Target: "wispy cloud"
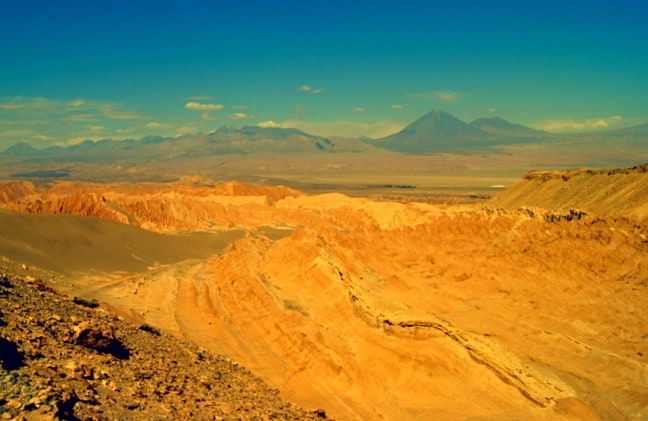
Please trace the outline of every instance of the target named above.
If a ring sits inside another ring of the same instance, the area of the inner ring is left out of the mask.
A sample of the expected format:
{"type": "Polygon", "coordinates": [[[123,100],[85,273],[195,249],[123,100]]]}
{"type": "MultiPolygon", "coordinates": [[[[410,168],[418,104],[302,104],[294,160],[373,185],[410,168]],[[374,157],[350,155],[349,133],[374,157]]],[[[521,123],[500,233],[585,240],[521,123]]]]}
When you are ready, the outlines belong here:
{"type": "Polygon", "coordinates": [[[60,118],[65,121],[95,121],[102,118],[115,119],[139,119],[144,118],[144,115],[138,112],[130,111],[125,111],[120,104],[112,102],[92,101],[80,98],[69,101],[62,101],[39,97],[14,97],[0,102],[0,110],[8,112],[16,112],[23,116],[35,112],[60,118]]]}
{"type": "Polygon", "coordinates": [[[150,130],[168,129],[169,128],[172,126],[168,124],[166,124],[155,122],[148,122],[145,127],[150,130]]]}
{"type": "Polygon", "coordinates": [[[454,102],[458,101],[466,95],[465,93],[449,90],[437,90],[439,91],[427,92],[415,93],[407,95],[408,97],[412,98],[438,102],[454,102]]]}
{"type": "Polygon", "coordinates": [[[309,85],[303,85],[298,88],[298,90],[302,92],[306,92],[314,95],[319,94],[325,91],[326,89],[321,87],[319,88],[314,88],[309,85]]]}
{"type": "Polygon", "coordinates": [[[405,106],[401,104],[393,104],[389,107],[392,109],[399,110],[405,108],[405,106]]]}
{"type": "Polygon", "coordinates": [[[578,120],[574,119],[556,120],[552,120],[534,125],[536,127],[546,131],[567,132],[571,132],[595,129],[603,129],[612,127],[622,122],[624,117],[617,115],[608,117],[600,118],[591,118],[578,120]]]}
{"type": "Polygon", "coordinates": [[[57,110],[62,110],[62,103],[42,97],[21,97],[19,96],[6,99],[0,101],[0,110],[9,111],[23,111],[21,110],[30,111],[57,110]]]}
{"type": "Polygon", "coordinates": [[[463,97],[465,95],[462,93],[451,91],[438,91],[437,90],[436,95],[441,101],[448,102],[453,102],[457,101],[463,97]]]}
{"type": "Polygon", "coordinates": [[[179,134],[187,134],[191,133],[196,132],[196,128],[191,125],[185,125],[177,128],[176,131],[179,134]]]}
{"type": "Polygon", "coordinates": [[[142,119],[146,117],[142,114],[137,112],[115,111],[105,111],[102,115],[107,118],[111,119],[122,120],[142,119]]]}
{"type": "Polygon", "coordinates": [[[135,121],[147,118],[144,114],[137,111],[127,109],[121,104],[114,102],[92,100],[84,98],[77,98],[70,100],[53,99],[42,97],[19,97],[0,98],[0,117],[4,117],[0,126],[0,143],[9,144],[22,140],[30,142],[37,146],[42,146],[54,144],[67,144],[86,139],[96,140],[108,137],[119,137],[118,129],[126,129],[122,126],[128,121],[135,121]]]}
{"type": "Polygon", "coordinates": [[[101,133],[106,131],[106,127],[98,125],[93,125],[91,126],[87,126],[86,129],[91,132],[94,133],[101,133]]]}
{"type": "Polygon", "coordinates": [[[201,115],[201,119],[207,121],[214,121],[221,120],[221,118],[212,116],[209,112],[203,112],[201,115]]]}
{"type": "Polygon", "coordinates": [[[365,109],[362,107],[357,107],[352,109],[352,112],[357,113],[361,113],[365,112],[365,109]]]}
{"type": "Polygon", "coordinates": [[[94,122],[100,120],[99,116],[95,114],[72,114],[68,116],[63,118],[62,117],[62,121],[75,122],[94,122]]]}
{"type": "Polygon", "coordinates": [[[184,107],[189,110],[204,111],[218,111],[224,108],[225,107],[221,104],[203,103],[197,102],[187,102],[184,107]]]}

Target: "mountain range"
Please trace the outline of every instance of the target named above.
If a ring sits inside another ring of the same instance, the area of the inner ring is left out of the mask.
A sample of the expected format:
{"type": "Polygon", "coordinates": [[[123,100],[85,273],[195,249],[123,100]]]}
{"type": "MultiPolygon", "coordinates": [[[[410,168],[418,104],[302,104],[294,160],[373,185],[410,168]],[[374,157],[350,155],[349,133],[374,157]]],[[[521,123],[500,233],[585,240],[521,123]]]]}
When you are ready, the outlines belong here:
{"type": "Polygon", "coordinates": [[[375,145],[384,148],[401,152],[418,154],[425,153],[451,152],[477,150],[481,150],[498,145],[517,143],[522,143],[543,138],[552,138],[551,134],[543,131],[535,130],[525,126],[514,124],[500,118],[484,118],[478,119],[469,124],[443,111],[435,110],[423,116],[409,125],[399,132],[375,141],[375,145]]]}
{"type": "Polygon", "coordinates": [[[585,138],[594,143],[609,142],[611,138],[638,143],[643,147],[648,145],[648,124],[623,129],[581,134],[555,134],[508,122],[500,118],[482,118],[467,123],[441,110],[435,110],[423,116],[395,134],[379,139],[367,139],[329,138],[310,134],[295,128],[268,128],[253,126],[238,128],[231,126],[223,126],[212,132],[191,134],[177,137],[144,137],[139,139],[86,141],[70,146],[53,146],[37,149],[25,142],[17,142],[0,153],[3,156],[55,162],[103,162],[144,159],[148,160],[185,158],[232,154],[247,155],[262,153],[292,153],[303,152],[330,153],[358,153],[374,151],[378,148],[409,154],[457,153],[462,154],[493,152],[502,146],[540,144],[550,142],[572,143],[585,138]]]}

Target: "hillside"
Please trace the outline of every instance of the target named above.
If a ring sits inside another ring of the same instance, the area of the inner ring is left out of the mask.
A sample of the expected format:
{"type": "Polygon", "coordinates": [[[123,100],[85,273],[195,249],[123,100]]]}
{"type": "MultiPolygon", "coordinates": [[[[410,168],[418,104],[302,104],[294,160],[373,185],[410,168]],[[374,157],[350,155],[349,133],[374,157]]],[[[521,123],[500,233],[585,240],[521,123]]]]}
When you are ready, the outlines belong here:
{"type": "Polygon", "coordinates": [[[518,182],[489,201],[489,205],[511,209],[523,207],[535,207],[552,210],[561,210],[578,209],[595,215],[609,215],[621,217],[629,217],[643,223],[648,222],[648,164],[629,168],[606,170],[581,169],[564,171],[534,171],[527,174],[518,182]]]}
{"type": "Polygon", "coordinates": [[[178,340],[146,324],[134,325],[124,321],[95,301],[62,295],[31,275],[16,276],[7,274],[6,262],[0,265],[0,413],[3,419],[51,420],[55,419],[74,420],[86,419],[103,420],[119,419],[142,420],[215,419],[316,419],[327,418],[323,410],[308,412],[279,398],[278,391],[269,387],[236,362],[187,342],[178,340]]]}
{"type": "MultiPolygon", "coordinates": [[[[291,401],[307,408],[321,408],[337,419],[382,419],[479,418],[550,419],[645,418],[648,414],[645,353],[648,261],[647,227],[632,219],[603,215],[575,214],[571,211],[470,206],[437,206],[420,203],[383,202],[335,194],[307,195],[282,187],[259,187],[237,183],[219,184],[193,178],[182,183],[119,184],[57,183],[38,186],[6,184],[12,190],[2,206],[15,211],[88,214],[109,219],[122,214],[122,223],[171,235],[178,231],[203,231],[220,239],[224,233],[243,232],[206,256],[163,262],[153,254],[143,267],[99,271],[82,268],[73,274],[50,273],[47,282],[64,292],[104,302],[128,320],[144,323],[240,362],[291,401]]],[[[36,255],[55,253],[55,242],[32,242],[18,234],[9,236],[14,250],[30,250],[36,255]]],[[[62,242],[78,248],[76,228],[69,227],[59,234],[62,242]]],[[[630,183],[634,173],[618,170],[619,176],[630,183]]],[[[19,264],[25,253],[5,257],[19,264]]],[[[58,266],[73,256],[59,255],[58,266]]],[[[70,215],[48,215],[52,218],[66,218],[70,215]]]]}

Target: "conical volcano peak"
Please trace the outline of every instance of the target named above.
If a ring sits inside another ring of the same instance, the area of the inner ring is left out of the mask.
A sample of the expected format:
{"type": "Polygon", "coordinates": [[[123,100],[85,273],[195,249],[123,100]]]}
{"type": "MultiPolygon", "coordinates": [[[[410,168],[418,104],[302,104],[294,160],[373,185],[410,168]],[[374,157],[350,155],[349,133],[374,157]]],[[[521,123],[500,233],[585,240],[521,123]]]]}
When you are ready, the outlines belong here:
{"type": "Polygon", "coordinates": [[[448,151],[474,144],[489,135],[479,129],[468,124],[454,116],[442,110],[433,110],[412,123],[396,134],[378,140],[379,146],[398,151],[410,153],[426,153],[448,151]]]}

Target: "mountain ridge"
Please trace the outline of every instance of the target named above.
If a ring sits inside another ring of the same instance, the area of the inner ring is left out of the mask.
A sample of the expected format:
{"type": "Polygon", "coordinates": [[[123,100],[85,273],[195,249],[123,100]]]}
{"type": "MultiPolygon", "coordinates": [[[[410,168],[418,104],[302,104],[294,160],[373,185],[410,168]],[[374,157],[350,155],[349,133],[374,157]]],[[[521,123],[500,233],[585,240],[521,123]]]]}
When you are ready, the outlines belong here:
{"type": "MultiPolygon", "coordinates": [[[[251,126],[235,127],[231,125],[224,125],[210,132],[201,132],[174,137],[148,136],[142,138],[89,140],[66,146],[53,145],[38,149],[24,141],[17,142],[0,152],[0,156],[69,162],[110,162],[125,159],[133,160],[142,159],[148,160],[186,158],[234,154],[241,155],[253,155],[263,153],[357,153],[370,152],[375,148],[412,155],[448,153],[471,154],[486,152],[497,153],[500,146],[520,145],[588,139],[593,142],[607,141],[617,138],[630,139],[634,142],[648,137],[648,123],[625,128],[595,132],[564,134],[551,133],[510,122],[499,117],[479,118],[468,123],[442,110],[433,110],[414,121],[398,132],[379,139],[357,138],[333,138],[310,134],[297,128],[284,128],[251,126]]],[[[580,144],[581,149],[588,144],[580,144]]]]}
{"type": "Polygon", "coordinates": [[[499,117],[492,117],[490,118],[479,118],[471,122],[470,125],[478,128],[483,131],[485,131],[494,135],[507,135],[514,136],[518,135],[543,136],[549,137],[553,135],[545,131],[534,129],[523,125],[512,123],[499,117]]]}

